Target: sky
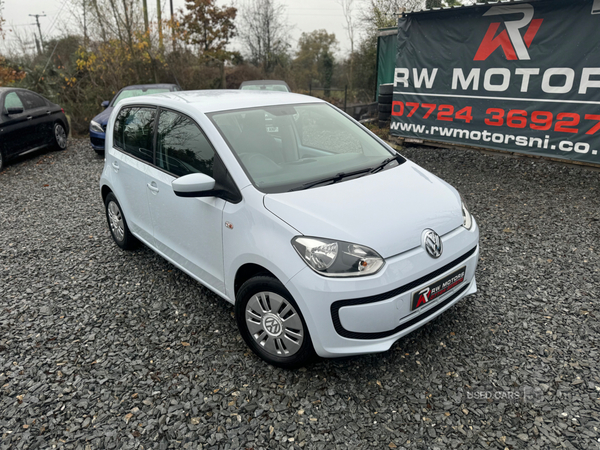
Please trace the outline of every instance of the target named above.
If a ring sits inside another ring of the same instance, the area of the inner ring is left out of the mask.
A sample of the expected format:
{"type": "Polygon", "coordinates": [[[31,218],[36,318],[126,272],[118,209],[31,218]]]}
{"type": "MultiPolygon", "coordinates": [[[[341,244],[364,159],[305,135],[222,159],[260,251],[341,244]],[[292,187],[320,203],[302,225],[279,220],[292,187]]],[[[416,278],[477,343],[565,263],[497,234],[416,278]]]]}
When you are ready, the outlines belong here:
{"type": "MultiPolygon", "coordinates": [[[[325,29],[329,33],[334,33],[340,44],[340,56],[348,53],[350,48],[349,40],[345,28],[345,22],[341,7],[336,0],[279,0],[279,3],[286,7],[287,21],[291,28],[292,49],[296,49],[298,39],[302,32],[309,32],[319,29],[325,29]]],[[[34,17],[30,17],[29,14],[43,14],[47,16],[39,18],[40,24],[44,38],[58,36],[65,32],[72,17],[70,10],[73,0],[3,0],[4,5],[3,12],[7,29],[13,28],[19,32],[30,34],[37,31],[34,17]]],[[[219,0],[218,4],[233,4],[239,8],[243,0],[219,0]]],[[[169,5],[168,0],[161,0],[163,7],[163,18],[169,17],[169,5]]],[[[156,1],[148,0],[150,15],[155,18],[156,8],[156,1]]],[[[175,11],[185,6],[184,0],[173,0],[175,11]]],[[[9,31],[4,39],[10,40],[14,39],[9,31]]],[[[361,0],[355,0],[356,5],[360,5],[361,0]]],[[[240,45],[233,43],[236,47],[240,45]]]]}

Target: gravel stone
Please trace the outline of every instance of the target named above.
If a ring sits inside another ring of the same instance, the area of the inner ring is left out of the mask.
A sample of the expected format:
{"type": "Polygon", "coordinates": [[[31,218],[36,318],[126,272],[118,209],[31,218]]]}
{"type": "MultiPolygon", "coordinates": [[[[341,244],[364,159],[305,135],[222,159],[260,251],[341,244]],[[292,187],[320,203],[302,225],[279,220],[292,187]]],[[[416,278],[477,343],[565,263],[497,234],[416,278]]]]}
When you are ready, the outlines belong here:
{"type": "Polygon", "coordinates": [[[599,306],[600,288],[600,172],[532,159],[489,155],[473,151],[426,148],[406,148],[401,153],[458,188],[481,228],[481,252],[477,277],[479,293],[464,300],[427,325],[398,341],[387,353],[320,361],[297,371],[284,371],[262,362],[245,347],[237,331],[231,306],[145,247],[124,253],[111,241],[97,185],[104,163],[84,140],[72,140],[65,152],[44,152],[12,162],[0,175],[0,449],[43,448],[88,449],[254,448],[316,449],[377,448],[420,449],[499,449],[598,448],[600,424],[599,306]],[[515,401],[508,398],[479,402],[466,395],[478,388],[495,392],[528,394],[515,401]]]}

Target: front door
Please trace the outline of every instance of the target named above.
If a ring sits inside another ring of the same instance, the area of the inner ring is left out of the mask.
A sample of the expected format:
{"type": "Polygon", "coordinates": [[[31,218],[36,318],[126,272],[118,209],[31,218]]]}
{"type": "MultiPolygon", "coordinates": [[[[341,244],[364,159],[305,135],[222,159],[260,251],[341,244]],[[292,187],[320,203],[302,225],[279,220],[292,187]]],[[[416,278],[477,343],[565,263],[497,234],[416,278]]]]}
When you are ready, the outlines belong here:
{"type": "Polygon", "coordinates": [[[217,197],[199,198],[184,198],[176,196],[171,185],[172,181],[178,177],[193,173],[203,173],[212,177],[215,151],[198,125],[191,119],[183,114],[162,109],[159,116],[156,144],[155,166],[148,172],[148,197],[154,232],[155,245],[157,250],[212,288],[218,292],[225,293],[223,268],[222,233],[223,226],[222,218],[225,201],[217,197]]]}
{"type": "Polygon", "coordinates": [[[35,147],[34,136],[35,132],[32,120],[27,117],[29,117],[22,101],[15,91],[7,93],[4,97],[2,108],[2,124],[0,125],[3,130],[2,143],[6,157],[15,156],[35,147]],[[23,112],[19,114],[14,114],[8,115],[9,108],[23,108],[23,112]]]}

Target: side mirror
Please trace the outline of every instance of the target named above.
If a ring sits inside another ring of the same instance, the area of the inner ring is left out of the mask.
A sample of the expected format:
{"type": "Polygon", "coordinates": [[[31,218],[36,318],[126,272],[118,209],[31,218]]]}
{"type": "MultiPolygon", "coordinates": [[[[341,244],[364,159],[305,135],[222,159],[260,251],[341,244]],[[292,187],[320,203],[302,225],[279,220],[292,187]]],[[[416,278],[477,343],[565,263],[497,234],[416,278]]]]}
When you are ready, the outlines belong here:
{"type": "Polygon", "coordinates": [[[10,107],[8,108],[7,109],[7,115],[15,115],[22,114],[24,111],[23,107],[10,107]]]}
{"type": "Polygon", "coordinates": [[[101,105],[103,108],[107,108],[109,106],[110,102],[108,101],[103,101],[101,104],[101,105]]]}
{"type": "Polygon", "coordinates": [[[172,187],[176,196],[183,197],[209,197],[214,196],[213,190],[215,186],[215,180],[210,176],[200,173],[192,173],[194,174],[189,174],[176,179],[172,183],[172,187]]]}

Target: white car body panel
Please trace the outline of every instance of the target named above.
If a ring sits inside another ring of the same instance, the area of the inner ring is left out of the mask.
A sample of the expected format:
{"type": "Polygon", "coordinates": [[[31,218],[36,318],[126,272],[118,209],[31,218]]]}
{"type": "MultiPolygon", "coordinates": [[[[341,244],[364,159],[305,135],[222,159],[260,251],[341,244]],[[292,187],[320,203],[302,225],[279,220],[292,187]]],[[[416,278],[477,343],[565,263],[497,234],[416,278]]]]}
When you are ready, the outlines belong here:
{"type": "Polygon", "coordinates": [[[460,208],[460,195],[438,178],[410,162],[401,165],[370,176],[354,179],[328,186],[281,194],[268,194],[265,199],[266,208],[298,230],[302,235],[328,238],[365,245],[373,249],[385,258],[402,253],[420,245],[422,232],[427,228],[433,229],[441,236],[462,225],[463,220],[460,208]]]}
{"type": "Polygon", "coordinates": [[[148,189],[148,200],[154,233],[154,244],[158,250],[170,260],[185,268],[197,279],[203,280],[215,290],[221,294],[225,294],[223,264],[222,225],[223,211],[226,201],[216,197],[202,198],[184,198],[176,196],[172,188],[171,183],[176,177],[154,168],[150,168],[148,175],[148,181],[154,190],[148,189]]]}
{"type": "Polygon", "coordinates": [[[100,182],[101,187],[113,191],[120,203],[132,233],[160,255],[231,303],[235,302],[235,276],[246,263],[261,266],[282,282],[298,304],[307,324],[317,354],[328,357],[385,351],[397,340],[442,313],[462,298],[476,292],[475,271],[479,254],[479,231],[474,219],[470,230],[464,229],[459,193],[445,182],[409,161],[378,173],[326,186],[288,193],[264,194],[254,186],[224,139],[206,114],[215,111],[280,104],[323,103],[312,97],[267,91],[205,91],[168,93],[123,100],[111,115],[106,132],[106,162],[100,182]],[[152,105],[171,109],[189,116],[199,125],[216,150],[242,195],[241,203],[231,203],[216,197],[200,198],[184,198],[175,196],[170,185],[174,177],[125,154],[112,146],[114,121],[120,109],[129,105],[152,105]],[[301,235],[341,240],[371,247],[384,258],[385,264],[377,273],[364,277],[334,278],[323,276],[310,269],[291,244],[293,238],[301,235]],[[462,266],[466,266],[466,275],[458,296],[449,302],[445,295],[413,312],[409,311],[412,293],[462,266]],[[360,304],[360,299],[381,296],[441,269],[469,252],[471,256],[420,285],[376,302],[360,304]],[[420,240],[425,228],[433,229],[441,236],[444,248],[441,256],[435,260],[427,254],[420,240]],[[342,306],[338,310],[339,324],[334,324],[332,313],[338,301],[357,300],[359,304],[342,306]],[[387,333],[383,338],[346,337],[344,333],[350,334],[387,333]],[[154,181],[159,192],[155,193],[146,187],[154,181]],[[391,332],[404,324],[410,325],[396,332],[391,332]],[[113,168],[113,161],[119,165],[118,171],[113,168]]]}

